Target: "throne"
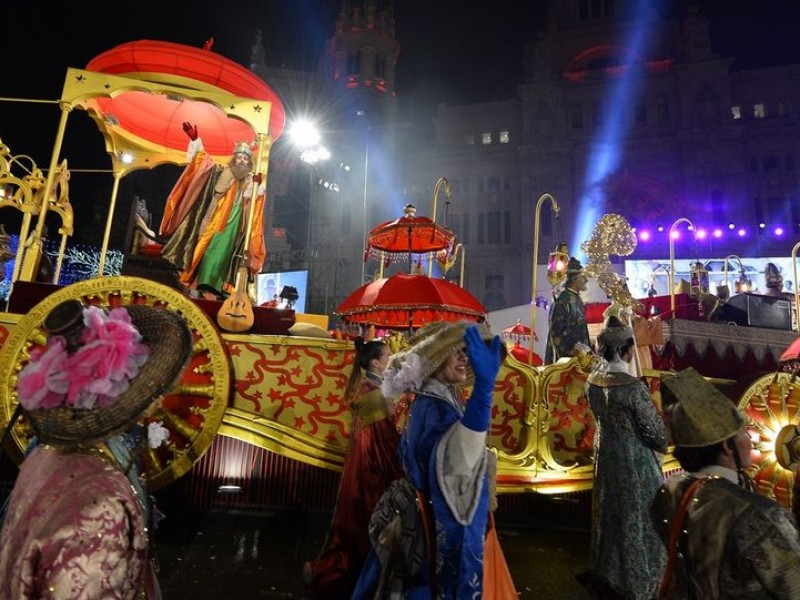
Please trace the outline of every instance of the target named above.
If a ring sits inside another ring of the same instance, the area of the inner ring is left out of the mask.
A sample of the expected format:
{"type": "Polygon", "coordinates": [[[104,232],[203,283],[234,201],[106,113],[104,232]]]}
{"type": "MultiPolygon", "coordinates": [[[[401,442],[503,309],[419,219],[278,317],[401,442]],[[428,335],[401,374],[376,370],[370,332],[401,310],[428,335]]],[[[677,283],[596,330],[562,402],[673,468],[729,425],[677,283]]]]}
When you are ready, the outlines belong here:
{"type": "Polygon", "coordinates": [[[145,200],[134,195],[131,206],[125,241],[125,252],[121,270],[121,274],[151,279],[182,291],[183,287],[179,279],[180,271],[173,263],[161,257],[161,250],[164,241],[156,235],[152,228],[152,217],[147,208],[145,200]]]}

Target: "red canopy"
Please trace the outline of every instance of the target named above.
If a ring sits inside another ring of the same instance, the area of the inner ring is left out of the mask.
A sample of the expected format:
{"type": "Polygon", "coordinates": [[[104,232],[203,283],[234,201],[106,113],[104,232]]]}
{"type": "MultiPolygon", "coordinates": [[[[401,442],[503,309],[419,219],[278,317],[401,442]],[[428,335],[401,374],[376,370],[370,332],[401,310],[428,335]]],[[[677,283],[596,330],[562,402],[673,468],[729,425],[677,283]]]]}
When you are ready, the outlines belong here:
{"type": "Polygon", "coordinates": [[[486,317],[486,308],[464,289],[443,279],[428,277],[424,275],[411,275],[400,273],[387,278],[378,279],[359,288],[343,301],[334,313],[348,322],[392,329],[415,329],[435,320],[456,321],[464,319],[478,321],[486,317]]]}
{"type": "Polygon", "coordinates": [[[367,240],[367,248],[370,253],[377,256],[382,252],[405,256],[411,254],[422,254],[444,250],[452,248],[456,236],[449,228],[436,224],[431,218],[416,216],[416,208],[408,204],[404,210],[404,216],[394,220],[382,223],[371,230],[367,240]]]}
{"type": "MultiPolygon", "coordinates": [[[[95,57],[88,63],[86,70],[182,87],[196,91],[216,91],[271,103],[270,131],[274,141],[284,132],[285,112],[279,96],[261,79],[248,69],[212,51],[164,41],[140,40],[120,45],[95,57]]],[[[138,138],[174,150],[185,151],[188,141],[181,124],[186,120],[197,125],[207,153],[217,156],[230,155],[235,143],[243,141],[254,142],[256,134],[246,122],[228,116],[211,103],[189,101],[163,94],[153,94],[129,89],[110,98],[105,97],[92,99],[93,107],[107,119],[120,125],[123,130],[138,138]]]]}

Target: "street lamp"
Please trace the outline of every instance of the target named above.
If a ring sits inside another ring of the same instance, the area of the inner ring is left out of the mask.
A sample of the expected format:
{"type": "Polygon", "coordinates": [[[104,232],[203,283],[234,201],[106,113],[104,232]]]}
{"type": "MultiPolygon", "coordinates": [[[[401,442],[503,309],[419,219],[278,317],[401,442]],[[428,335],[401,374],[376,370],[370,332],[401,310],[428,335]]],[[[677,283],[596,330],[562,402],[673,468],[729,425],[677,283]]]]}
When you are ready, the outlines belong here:
{"type": "MultiPolygon", "coordinates": [[[[532,281],[532,292],[530,326],[531,331],[530,338],[530,361],[533,365],[534,350],[536,311],[537,306],[536,301],[538,266],[538,255],[540,224],[539,222],[541,206],[546,200],[550,200],[552,211],[557,219],[560,213],[560,208],[554,196],[546,192],[540,196],[536,204],[534,212],[534,233],[533,256],[532,281]]],[[[552,267],[555,269],[561,267],[561,265],[557,265],[554,259],[552,267]]],[[[550,269],[551,265],[548,263],[548,277],[550,274],[550,269]]],[[[561,245],[555,252],[557,253],[561,252],[561,245]]],[[[566,269],[566,263],[565,261],[562,268],[566,269]]],[[[547,261],[550,263],[550,257],[547,261]]]]}
{"type": "Polygon", "coordinates": [[[674,320],[676,307],[675,305],[674,276],[675,271],[674,264],[674,243],[676,235],[675,228],[682,223],[687,223],[690,230],[694,230],[694,227],[691,221],[687,218],[679,218],[670,226],[669,233],[669,248],[670,258],[669,279],[670,303],[671,313],[670,318],[674,320]]]}
{"type": "Polygon", "coordinates": [[[320,144],[321,137],[316,127],[310,120],[298,120],[292,126],[289,131],[293,144],[300,150],[299,159],[309,165],[309,190],[306,245],[306,266],[310,271],[310,261],[312,234],[312,207],[314,183],[314,167],[318,162],[328,160],[330,156],[330,152],[320,144]]]}

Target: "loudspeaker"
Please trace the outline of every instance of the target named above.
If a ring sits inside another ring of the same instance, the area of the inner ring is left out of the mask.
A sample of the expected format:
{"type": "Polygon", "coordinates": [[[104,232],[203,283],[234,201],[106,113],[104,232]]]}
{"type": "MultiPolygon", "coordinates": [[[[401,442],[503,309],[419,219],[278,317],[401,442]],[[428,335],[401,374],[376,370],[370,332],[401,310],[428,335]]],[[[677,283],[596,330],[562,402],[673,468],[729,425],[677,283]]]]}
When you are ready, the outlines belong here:
{"type": "Polygon", "coordinates": [[[715,321],[733,322],[738,325],[787,330],[792,330],[791,304],[788,300],[777,297],[746,293],[733,295],[726,303],[721,305],[713,315],[715,321]]]}

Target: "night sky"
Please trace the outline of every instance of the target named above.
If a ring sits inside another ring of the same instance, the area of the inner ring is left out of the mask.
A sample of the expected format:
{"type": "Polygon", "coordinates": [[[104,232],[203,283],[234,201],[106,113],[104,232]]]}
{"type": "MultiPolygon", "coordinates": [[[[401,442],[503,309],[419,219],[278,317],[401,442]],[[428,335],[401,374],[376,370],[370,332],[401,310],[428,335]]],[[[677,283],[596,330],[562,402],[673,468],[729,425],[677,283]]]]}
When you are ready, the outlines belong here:
{"type": "MultiPolygon", "coordinates": [[[[213,50],[247,67],[256,30],[262,29],[268,63],[310,69],[317,61],[326,40],[330,39],[341,0],[245,0],[178,2],[167,0],[113,4],[90,2],[74,3],[82,9],[63,9],[45,17],[43,4],[28,0],[7,3],[2,39],[4,69],[0,84],[0,97],[51,100],[59,98],[67,67],[83,68],[93,57],[122,43],[142,39],[162,40],[201,47],[208,38],[215,38],[213,50]]],[[[512,98],[522,78],[523,46],[544,25],[544,0],[395,0],[396,36],[401,46],[397,75],[397,90],[400,100],[424,85],[437,100],[454,104],[512,98]]],[[[789,56],[800,59],[800,45],[797,41],[800,22],[800,0],[700,0],[705,11],[712,19],[711,31],[715,50],[725,55],[742,55],[737,63],[743,67],[779,63],[789,56]]],[[[0,138],[16,154],[29,154],[46,169],[54,140],[59,112],[57,105],[32,105],[0,101],[0,138]]],[[[69,120],[63,153],[70,158],[70,169],[102,169],[111,166],[99,136],[92,143],[97,128],[81,110],[69,120]]],[[[77,174],[72,181],[73,203],[78,207],[92,195],[106,192],[82,188],[85,199],[78,197],[82,178],[77,174]]],[[[676,11],[691,0],[667,2],[661,12],[676,11]]]]}

